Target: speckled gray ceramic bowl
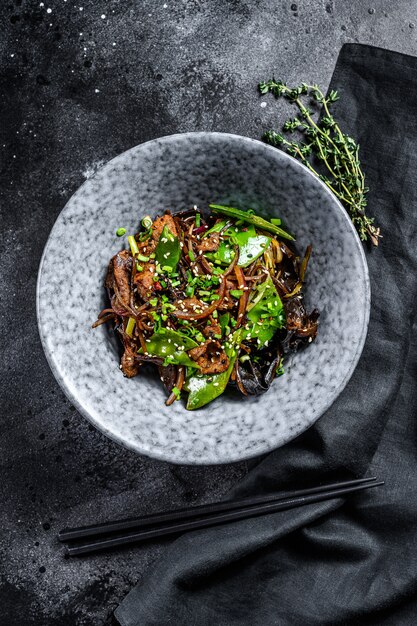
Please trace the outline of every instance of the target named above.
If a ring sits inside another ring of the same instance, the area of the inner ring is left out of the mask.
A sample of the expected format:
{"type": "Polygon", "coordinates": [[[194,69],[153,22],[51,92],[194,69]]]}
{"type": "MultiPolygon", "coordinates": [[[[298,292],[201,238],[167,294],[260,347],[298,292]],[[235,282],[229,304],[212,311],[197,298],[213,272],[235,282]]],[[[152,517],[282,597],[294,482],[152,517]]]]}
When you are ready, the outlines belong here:
{"type": "Polygon", "coordinates": [[[367,267],[361,244],[344,209],[324,185],[295,160],[276,149],[247,138],[222,133],[190,133],[161,138],[138,146],[116,157],[85,182],[69,201],[56,221],[46,246],[40,267],[37,296],[39,328],[45,352],[55,377],[78,410],[96,426],[113,439],[143,454],[178,463],[223,463],[251,457],[271,450],[287,442],[313,424],[335,399],[349,380],[363,348],[369,316],[370,294],[367,267]],[[282,217],[290,229],[296,233],[300,250],[311,242],[314,250],[308,271],[307,302],[321,311],[319,334],[316,342],[292,358],[283,377],[276,380],[265,395],[248,399],[226,394],[201,410],[187,412],[180,401],[169,407],[164,406],[165,394],[157,377],[143,376],[125,380],[120,372],[116,347],[104,326],[92,331],[91,326],[104,302],[103,281],[109,259],[125,243],[115,237],[115,230],[121,226],[134,233],[143,214],[156,215],[168,207],[173,211],[196,204],[202,206],[210,202],[253,208],[264,214],[282,217]]]}

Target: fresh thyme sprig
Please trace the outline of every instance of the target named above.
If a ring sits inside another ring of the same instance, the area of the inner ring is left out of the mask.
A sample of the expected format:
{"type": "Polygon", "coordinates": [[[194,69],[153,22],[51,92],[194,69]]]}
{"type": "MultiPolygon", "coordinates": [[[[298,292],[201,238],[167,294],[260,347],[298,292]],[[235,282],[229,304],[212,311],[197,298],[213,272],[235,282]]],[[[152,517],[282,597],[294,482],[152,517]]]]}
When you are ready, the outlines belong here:
{"type": "Polygon", "coordinates": [[[283,135],[272,130],[263,134],[263,140],[276,147],[281,147],[293,156],[299,158],[308,169],[318,176],[340,200],[347,210],[362,240],[371,242],[377,247],[380,236],[380,230],[374,223],[374,218],[368,217],[365,212],[367,201],[366,195],[368,191],[359,159],[359,145],[349,136],[343,133],[330,112],[330,107],[339,97],[336,91],[332,90],[326,98],[319,86],[302,83],[299,87],[291,88],[281,81],[270,80],[259,84],[260,93],[265,94],[270,92],[277,97],[284,96],[299,108],[299,117],[287,120],[282,130],[290,133],[298,131],[304,134],[304,141],[287,140],[283,135]],[[303,102],[302,96],[312,98],[312,100],[322,105],[324,113],[317,123],[312,117],[313,113],[303,102]],[[322,164],[317,171],[315,161],[322,164]]]}

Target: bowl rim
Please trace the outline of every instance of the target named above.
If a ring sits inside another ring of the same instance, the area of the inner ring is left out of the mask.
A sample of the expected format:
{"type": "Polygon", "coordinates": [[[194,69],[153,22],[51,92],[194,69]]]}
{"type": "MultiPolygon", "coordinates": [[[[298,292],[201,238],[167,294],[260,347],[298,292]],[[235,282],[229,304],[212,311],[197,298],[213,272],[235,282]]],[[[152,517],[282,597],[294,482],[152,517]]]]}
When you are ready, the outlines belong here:
{"type": "Polygon", "coordinates": [[[38,330],[43,350],[53,375],[64,393],[80,414],[97,428],[101,432],[120,445],[135,452],[153,459],[183,465],[219,465],[247,460],[269,453],[290,442],[315,424],[320,417],[327,411],[340,395],[352,376],[361,356],[365,343],[369,324],[371,304],[371,290],[368,266],[363,245],[348,213],[339,200],[320,179],[316,176],[302,163],[287,153],[256,139],[232,133],[213,131],[190,131],[157,137],[135,145],[111,158],[96,170],[93,175],[86,179],[69,198],[57,216],[50,231],[44,247],[39,265],[36,286],[36,313],[38,330]],[[222,460],[206,460],[201,463],[193,459],[176,459],[160,450],[149,449],[136,443],[131,442],[107,429],[94,418],[74,394],[60,372],[52,351],[49,349],[44,331],[42,327],[41,316],[40,287],[43,267],[47,254],[49,245],[62,215],[67,209],[74,197],[79,195],[92,178],[102,174],[105,169],[111,169],[113,162],[118,160],[122,155],[126,155],[155,142],[166,143],[180,139],[206,137],[212,136],[239,142],[243,141],[276,155],[277,153],[295,167],[306,173],[317,183],[322,187],[323,192],[329,196],[338,208],[347,223],[348,229],[356,241],[360,256],[365,281],[364,314],[360,337],[348,370],[333,395],[308,425],[296,430],[283,442],[266,446],[254,453],[235,456],[222,460]]]}

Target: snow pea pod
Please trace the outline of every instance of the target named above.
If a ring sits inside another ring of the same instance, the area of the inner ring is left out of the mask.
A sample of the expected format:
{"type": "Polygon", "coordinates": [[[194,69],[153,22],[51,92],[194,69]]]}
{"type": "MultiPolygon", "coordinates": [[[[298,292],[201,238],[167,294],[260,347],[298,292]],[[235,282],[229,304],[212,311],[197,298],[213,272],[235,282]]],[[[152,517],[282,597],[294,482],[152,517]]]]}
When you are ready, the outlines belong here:
{"type": "Polygon", "coordinates": [[[289,240],[294,240],[295,238],[280,227],[251,212],[244,211],[231,207],[213,204],[208,205],[215,213],[220,213],[238,220],[242,220],[255,226],[289,240]]]}
{"type": "Polygon", "coordinates": [[[215,375],[205,375],[195,374],[189,377],[184,387],[189,393],[186,409],[191,410],[200,408],[209,403],[223,393],[229,381],[237,356],[241,339],[241,328],[234,333],[232,341],[225,346],[225,351],[229,359],[229,366],[226,371],[215,375]]]}
{"type": "Polygon", "coordinates": [[[239,245],[239,256],[238,265],[241,267],[246,267],[263,254],[271,242],[271,238],[263,235],[258,235],[253,225],[247,225],[243,227],[232,226],[224,232],[224,236],[228,238],[228,241],[222,241],[218,249],[214,255],[214,259],[218,259],[222,263],[229,265],[232,261],[234,256],[233,249],[235,245],[239,245]]]}
{"type": "Polygon", "coordinates": [[[181,255],[181,250],[178,238],[172,233],[166,225],[165,225],[157,244],[155,251],[156,260],[160,265],[164,271],[171,272],[175,270],[181,255]]]}
{"type": "Polygon", "coordinates": [[[248,309],[247,316],[248,320],[247,324],[249,329],[245,331],[245,338],[257,339],[260,347],[266,345],[272,338],[277,330],[285,325],[286,318],[282,302],[270,277],[258,287],[258,292],[248,309]]]}
{"type": "MultiPolygon", "coordinates": [[[[148,355],[161,357],[165,359],[166,364],[177,364],[186,365],[190,367],[198,369],[198,365],[188,356],[187,351],[198,346],[197,342],[190,338],[181,334],[178,332],[168,328],[160,328],[159,332],[155,332],[146,342],[148,355]]],[[[138,353],[143,354],[142,347],[138,353]]]]}

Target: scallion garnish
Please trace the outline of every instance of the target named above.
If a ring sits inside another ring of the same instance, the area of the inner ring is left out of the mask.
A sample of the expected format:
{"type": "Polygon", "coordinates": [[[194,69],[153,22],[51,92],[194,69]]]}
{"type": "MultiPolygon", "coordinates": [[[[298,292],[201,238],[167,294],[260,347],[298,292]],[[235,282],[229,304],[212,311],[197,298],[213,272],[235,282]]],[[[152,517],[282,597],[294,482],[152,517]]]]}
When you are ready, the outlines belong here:
{"type": "Polygon", "coordinates": [[[128,243],[129,243],[132,255],[136,257],[139,253],[139,251],[135,237],[133,235],[129,235],[131,236],[128,236],[128,243]]]}
{"type": "Polygon", "coordinates": [[[139,253],[136,254],[138,260],[144,262],[148,262],[150,258],[149,256],[146,256],[139,253]]]}
{"type": "Polygon", "coordinates": [[[195,225],[196,227],[200,227],[201,222],[201,218],[200,213],[197,213],[195,217],[195,225]]]}
{"type": "Polygon", "coordinates": [[[152,222],[153,224],[152,218],[148,215],[147,215],[143,217],[141,221],[142,226],[147,230],[149,230],[152,226],[152,222]]]}
{"type": "Polygon", "coordinates": [[[119,238],[120,237],[126,234],[126,229],[122,227],[121,227],[116,230],[116,234],[119,238]]]}
{"type": "Polygon", "coordinates": [[[125,332],[131,338],[135,327],[136,321],[133,317],[129,317],[125,332]]]}

